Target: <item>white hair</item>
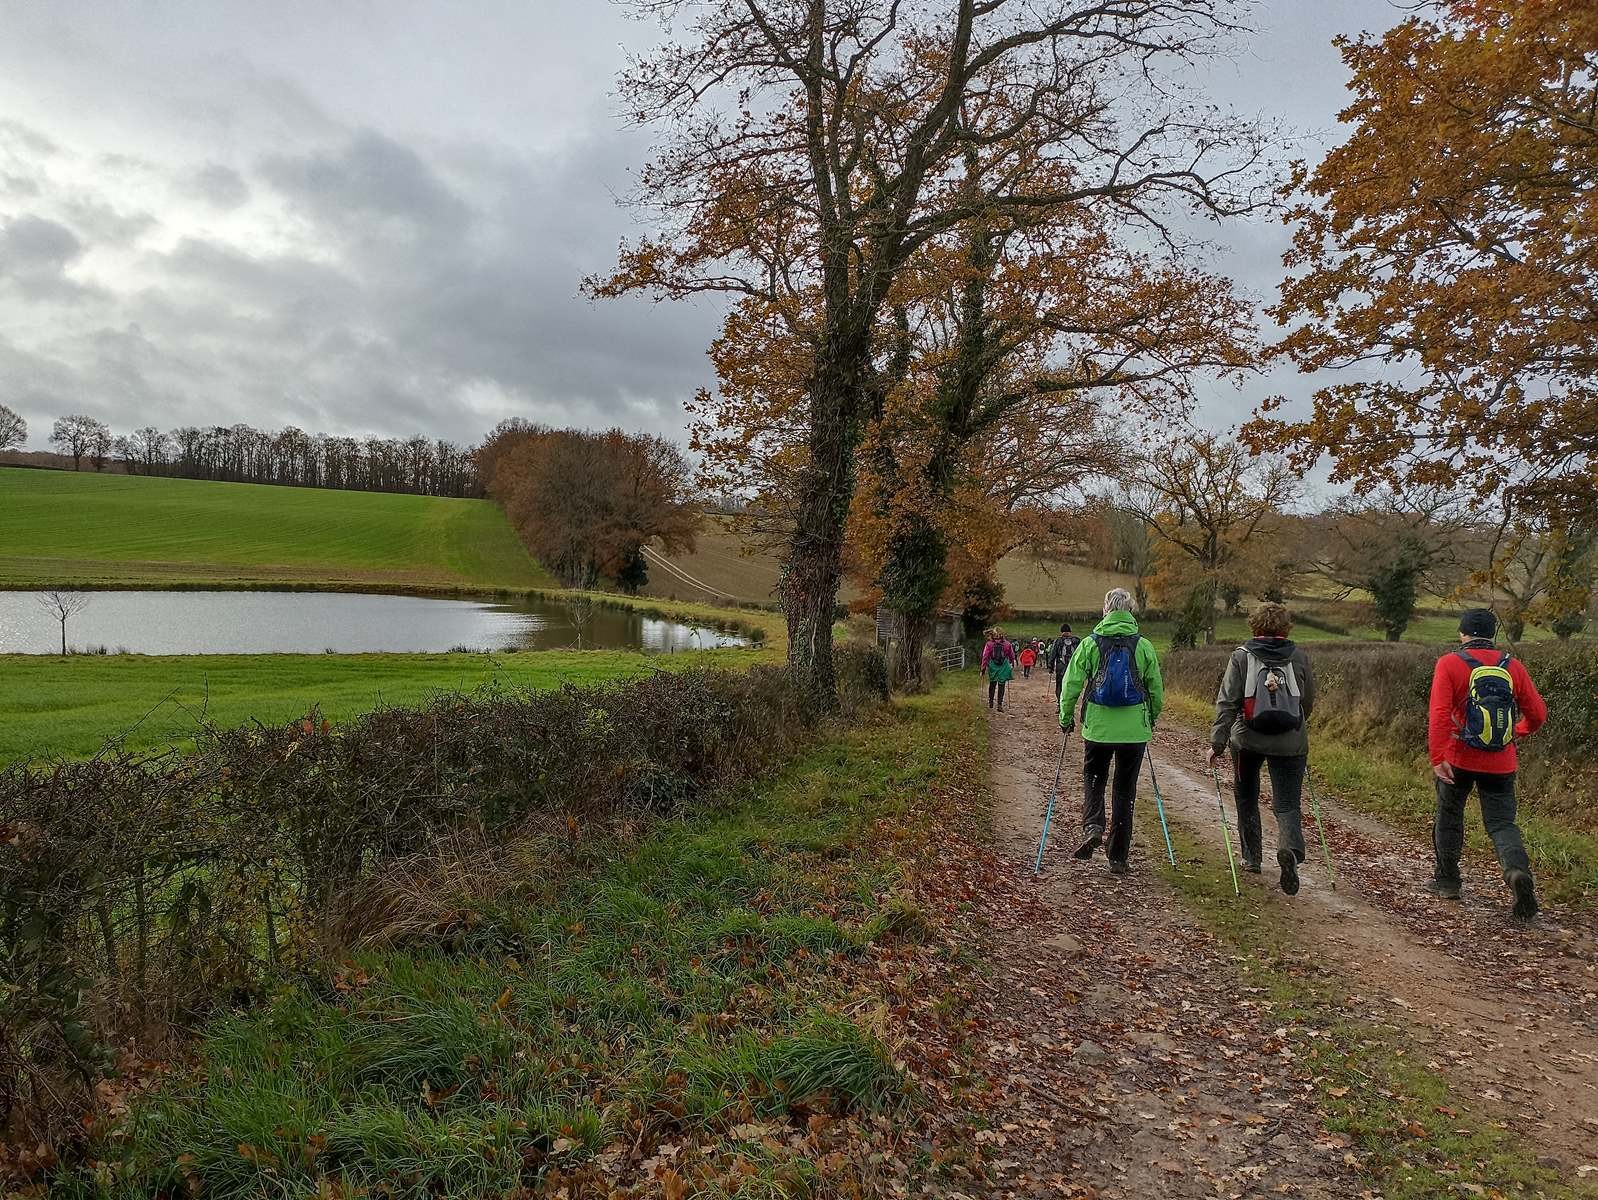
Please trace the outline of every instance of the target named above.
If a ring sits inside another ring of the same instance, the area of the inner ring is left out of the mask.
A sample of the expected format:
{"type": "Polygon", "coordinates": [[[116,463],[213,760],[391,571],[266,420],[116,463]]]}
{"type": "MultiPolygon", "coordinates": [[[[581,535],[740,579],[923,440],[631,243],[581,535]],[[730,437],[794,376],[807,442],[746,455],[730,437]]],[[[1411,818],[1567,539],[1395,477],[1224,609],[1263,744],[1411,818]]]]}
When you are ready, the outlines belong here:
{"type": "Polygon", "coordinates": [[[1106,593],[1103,610],[1106,616],[1115,611],[1135,613],[1134,597],[1125,588],[1115,588],[1106,593]]]}

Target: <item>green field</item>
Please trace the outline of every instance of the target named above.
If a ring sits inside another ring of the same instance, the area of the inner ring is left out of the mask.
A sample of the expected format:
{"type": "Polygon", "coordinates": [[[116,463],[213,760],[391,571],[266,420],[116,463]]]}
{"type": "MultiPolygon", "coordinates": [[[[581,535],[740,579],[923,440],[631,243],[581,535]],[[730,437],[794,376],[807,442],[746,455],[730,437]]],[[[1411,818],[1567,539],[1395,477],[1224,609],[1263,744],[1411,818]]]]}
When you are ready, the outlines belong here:
{"type": "Polygon", "coordinates": [[[502,654],[246,655],[200,656],[0,656],[0,766],[17,758],[90,756],[110,737],[124,733],[129,747],[144,749],[182,743],[203,719],[224,727],[250,722],[280,723],[302,715],[314,704],[332,721],[347,720],[378,705],[414,705],[439,692],[466,690],[489,684],[535,688],[588,683],[692,665],[742,665],[771,651],[723,650],[670,655],[647,655],[626,651],[550,651],[502,654]]]}
{"type": "Polygon", "coordinates": [[[527,554],[498,508],[489,501],[132,476],[0,468],[0,587],[172,586],[237,588],[257,586],[426,590],[529,588],[551,583],[527,554]]]}

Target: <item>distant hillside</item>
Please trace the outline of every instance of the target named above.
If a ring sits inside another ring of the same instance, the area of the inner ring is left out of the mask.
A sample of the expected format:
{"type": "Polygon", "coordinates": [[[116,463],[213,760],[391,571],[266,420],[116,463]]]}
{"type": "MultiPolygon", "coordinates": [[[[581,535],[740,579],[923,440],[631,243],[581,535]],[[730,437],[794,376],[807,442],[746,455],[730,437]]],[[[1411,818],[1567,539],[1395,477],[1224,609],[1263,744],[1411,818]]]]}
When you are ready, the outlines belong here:
{"type": "MultiPolygon", "coordinates": [[[[747,538],[730,530],[721,518],[710,518],[693,554],[665,557],[651,554],[650,581],[644,592],[655,597],[685,599],[728,598],[745,603],[773,604],[781,569],[775,555],[762,549],[744,553],[751,546],[747,538]]],[[[1127,582],[1123,577],[1068,563],[1053,563],[1044,568],[1014,555],[1000,563],[999,578],[1005,586],[1009,604],[1018,609],[1034,611],[1076,611],[1099,608],[1106,590],[1127,582]]],[[[858,593],[846,586],[843,597],[846,602],[858,593]]]]}
{"type": "Polygon", "coordinates": [[[549,586],[551,581],[528,556],[498,508],[488,501],[0,467],[0,587],[85,586],[263,586],[433,588],[519,588],[549,586]]]}

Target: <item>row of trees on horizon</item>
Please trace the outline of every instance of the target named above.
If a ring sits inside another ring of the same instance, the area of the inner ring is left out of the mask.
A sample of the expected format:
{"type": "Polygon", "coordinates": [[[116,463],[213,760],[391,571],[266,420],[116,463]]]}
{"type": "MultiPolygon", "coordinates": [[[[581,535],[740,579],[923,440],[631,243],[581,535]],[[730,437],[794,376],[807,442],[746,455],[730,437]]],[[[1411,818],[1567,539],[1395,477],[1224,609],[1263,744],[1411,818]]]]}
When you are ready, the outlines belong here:
{"type": "MultiPolygon", "coordinates": [[[[395,492],[454,497],[483,495],[473,447],[417,436],[406,438],[353,437],[309,434],[292,425],[273,432],[238,423],[230,426],[185,426],[167,432],[150,425],[119,436],[104,422],[89,415],[75,414],[56,419],[48,441],[62,457],[72,458],[73,470],[117,468],[129,474],[353,490],[395,492]]],[[[26,421],[11,409],[0,404],[0,452],[24,445],[27,435],[26,421]]]]}

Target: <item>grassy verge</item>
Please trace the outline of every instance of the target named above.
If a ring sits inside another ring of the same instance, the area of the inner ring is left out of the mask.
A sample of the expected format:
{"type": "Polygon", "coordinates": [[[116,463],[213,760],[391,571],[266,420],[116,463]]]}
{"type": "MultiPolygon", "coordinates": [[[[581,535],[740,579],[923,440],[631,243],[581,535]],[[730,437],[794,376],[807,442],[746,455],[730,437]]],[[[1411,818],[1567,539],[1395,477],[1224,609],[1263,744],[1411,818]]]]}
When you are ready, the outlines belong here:
{"type": "Polygon", "coordinates": [[[1269,912],[1236,899],[1221,854],[1173,827],[1179,866],[1160,865],[1161,873],[1200,920],[1228,946],[1244,986],[1258,990],[1298,1056],[1312,1070],[1320,1114],[1326,1129],[1348,1137],[1375,1189],[1388,1200],[1428,1200],[1439,1196],[1464,1194],[1543,1197],[1551,1200],[1598,1195],[1598,1191],[1561,1178],[1563,1173],[1538,1166],[1535,1155],[1450,1088],[1399,1028],[1360,1021],[1350,1014],[1348,982],[1324,971],[1294,947],[1291,929],[1269,912]]]}
{"type": "Polygon", "coordinates": [[[6,539],[0,558],[0,585],[9,588],[192,585],[234,587],[267,584],[467,588],[536,587],[549,579],[528,556],[498,507],[486,501],[191,480],[0,468],[0,512],[6,513],[6,539]]]}
{"type": "Polygon", "coordinates": [[[302,715],[315,705],[332,721],[343,721],[382,705],[414,705],[439,692],[470,690],[484,686],[543,688],[621,678],[657,669],[679,669],[694,665],[735,665],[768,659],[770,651],[716,650],[678,654],[647,655],[628,651],[550,651],[504,654],[223,655],[213,656],[0,656],[0,766],[16,758],[91,756],[108,738],[125,734],[128,746],[142,750],[183,742],[202,719],[221,726],[280,723],[302,715]]]}
{"type": "MultiPolygon", "coordinates": [[[[1379,817],[1400,829],[1429,838],[1435,806],[1435,794],[1428,764],[1421,754],[1405,760],[1367,744],[1356,744],[1321,730],[1312,731],[1312,770],[1326,794],[1356,810],[1379,817]]],[[[1522,802],[1517,817],[1540,887],[1552,898],[1575,904],[1598,898],[1598,836],[1568,827],[1556,818],[1539,813],[1533,803],[1522,802]]],[[[1207,731],[1214,712],[1210,700],[1174,690],[1167,693],[1167,714],[1194,728],[1207,731]]],[[[1466,819],[1468,849],[1491,854],[1491,844],[1478,820],[1466,819]]]]}
{"type": "Polygon", "coordinates": [[[950,686],[826,743],[713,811],[660,827],[636,843],[555,835],[510,846],[498,860],[447,873],[452,887],[404,888],[372,909],[364,949],[324,975],[287,983],[266,1007],[222,1017],[206,1029],[191,1059],[122,1117],[110,1116],[93,1131],[92,1165],[57,1188],[61,1195],[313,1195],[468,1196],[514,1194],[761,1196],[864,1193],[883,1164],[872,1143],[886,1135],[875,1115],[913,1103],[888,1038],[891,1025],[866,965],[879,943],[908,945],[913,927],[891,833],[927,819],[911,806],[968,768],[981,724],[971,722],[962,690],[950,686]]]}

